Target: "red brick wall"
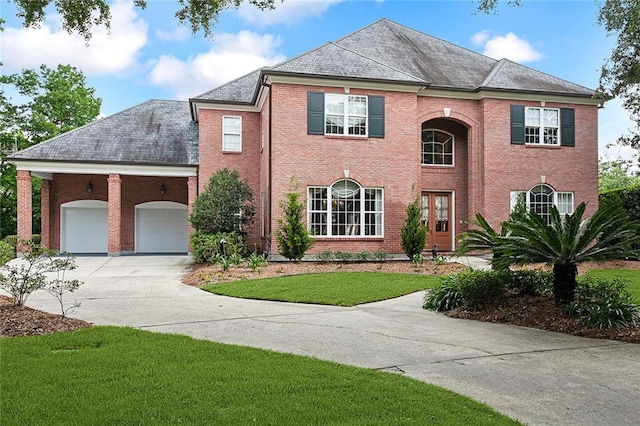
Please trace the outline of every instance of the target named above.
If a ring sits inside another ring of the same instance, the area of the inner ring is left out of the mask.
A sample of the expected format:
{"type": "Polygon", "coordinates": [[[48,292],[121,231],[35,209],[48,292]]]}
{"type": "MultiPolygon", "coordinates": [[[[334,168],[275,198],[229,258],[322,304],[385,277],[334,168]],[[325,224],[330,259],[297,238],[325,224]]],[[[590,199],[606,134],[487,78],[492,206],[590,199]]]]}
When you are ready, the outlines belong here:
{"type": "Polygon", "coordinates": [[[247,181],[254,195],[254,204],[256,208],[256,215],[253,223],[245,227],[248,237],[247,242],[249,249],[261,245],[259,213],[261,187],[260,182],[261,128],[261,120],[260,113],[248,112],[224,111],[201,109],[199,113],[199,193],[203,191],[211,176],[218,170],[225,167],[239,171],[242,179],[247,181]],[[225,115],[242,117],[242,152],[222,152],[222,119],[225,115]]]}
{"type": "MultiPolygon", "coordinates": [[[[369,138],[307,135],[307,91],[324,91],[328,93],[344,93],[344,88],[337,88],[273,84],[273,108],[272,135],[273,175],[272,230],[277,230],[277,219],[283,217],[279,204],[291,187],[292,177],[299,185],[299,190],[306,200],[308,186],[328,186],[345,177],[345,170],[349,170],[349,177],[365,187],[380,187],[384,189],[384,238],[318,238],[308,253],[317,253],[328,249],[352,251],[383,249],[390,253],[401,253],[400,230],[404,219],[406,206],[414,196],[413,186],[418,185],[419,169],[419,152],[415,137],[416,98],[415,94],[369,90],[351,89],[349,94],[381,95],[385,96],[385,139],[369,138]]],[[[277,252],[276,244],[273,240],[272,251],[277,252]]]]}
{"type": "Polygon", "coordinates": [[[510,206],[510,191],[517,190],[525,191],[542,182],[543,175],[545,182],[557,191],[574,193],[574,206],[583,201],[588,202],[586,216],[591,215],[598,208],[598,138],[597,107],[546,102],[545,107],[555,108],[568,107],[575,109],[576,140],[575,147],[551,147],[523,145],[514,145],[510,143],[510,104],[540,107],[540,102],[530,102],[484,99],[482,103],[484,123],[484,205],[483,214],[493,226],[498,226],[501,221],[507,219],[510,206]]]}

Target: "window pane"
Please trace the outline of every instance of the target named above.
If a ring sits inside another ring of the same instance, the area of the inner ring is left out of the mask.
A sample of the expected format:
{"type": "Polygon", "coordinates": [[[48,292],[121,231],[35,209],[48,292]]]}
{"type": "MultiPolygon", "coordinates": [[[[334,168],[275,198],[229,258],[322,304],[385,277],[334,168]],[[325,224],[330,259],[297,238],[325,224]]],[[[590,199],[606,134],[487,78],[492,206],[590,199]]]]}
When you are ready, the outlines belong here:
{"type": "Polygon", "coordinates": [[[525,123],[528,126],[540,126],[540,109],[538,108],[526,108],[526,112],[525,123]]]}
{"type": "Polygon", "coordinates": [[[345,110],[344,105],[344,97],[340,95],[325,95],[325,110],[327,114],[343,115],[345,110]]]}
{"type": "Polygon", "coordinates": [[[224,137],[223,150],[232,151],[240,151],[241,149],[241,139],[240,135],[233,135],[225,134],[224,137]]]}
{"type": "Polygon", "coordinates": [[[326,115],[326,127],[325,134],[344,134],[344,117],[340,116],[330,116],[326,115]]]}
{"type": "Polygon", "coordinates": [[[366,135],[366,118],[359,118],[350,117],[349,122],[348,135],[366,135]]]}
{"type": "Polygon", "coordinates": [[[544,112],[544,126],[547,127],[558,127],[559,119],[559,110],[555,109],[545,109],[544,112]]]}
{"type": "Polygon", "coordinates": [[[348,101],[348,111],[349,115],[367,116],[367,98],[364,96],[349,96],[348,101]]]}
{"type": "Polygon", "coordinates": [[[553,204],[554,192],[552,188],[547,185],[536,185],[529,193],[529,208],[543,218],[549,225],[550,221],[550,209],[553,204]]]}

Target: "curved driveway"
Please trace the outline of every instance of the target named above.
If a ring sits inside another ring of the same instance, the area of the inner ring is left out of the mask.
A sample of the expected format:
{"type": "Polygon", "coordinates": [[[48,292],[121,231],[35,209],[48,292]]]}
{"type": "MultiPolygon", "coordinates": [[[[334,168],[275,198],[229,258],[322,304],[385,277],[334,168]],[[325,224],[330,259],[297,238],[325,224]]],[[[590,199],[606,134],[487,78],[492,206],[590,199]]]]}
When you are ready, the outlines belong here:
{"type": "MultiPolygon", "coordinates": [[[[422,292],[391,300],[347,308],[237,299],[214,295],[180,283],[180,279],[190,264],[189,257],[133,257],[79,257],[75,275],[86,283],[79,290],[66,296],[69,303],[76,299],[83,304],[73,316],[100,325],[129,326],[152,331],[184,334],[213,341],[251,346],[309,356],[367,368],[392,371],[444,387],[486,403],[502,412],[529,424],[622,425],[638,424],[640,417],[640,345],[575,337],[556,333],[513,326],[454,319],[421,309],[422,292]]],[[[58,313],[57,300],[43,292],[35,292],[28,301],[28,306],[58,313]]]]}

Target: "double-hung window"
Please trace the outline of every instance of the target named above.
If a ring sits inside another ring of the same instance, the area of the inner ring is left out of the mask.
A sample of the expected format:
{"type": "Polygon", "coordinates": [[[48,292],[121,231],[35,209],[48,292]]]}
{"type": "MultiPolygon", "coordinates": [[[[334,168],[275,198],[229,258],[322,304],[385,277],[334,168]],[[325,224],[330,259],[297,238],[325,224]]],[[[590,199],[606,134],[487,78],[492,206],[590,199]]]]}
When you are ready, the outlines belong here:
{"type": "Polygon", "coordinates": [[[555,108],[547,108],[525,107],[525,143],[530,144],[559,145],[559,118],[560,110],[555,108]]]}
{"type": "Polygon", "coordinates": [[[379,188],[363,188],[355,181],[348,179],[343,179],[328,187],[308,187],[308,221],[310,233],[315,236],[383,236],[383,190],[379,188]]]}
{"type": "Polygon", "coordinates": [[[242,152],[242,117],[238,116],[223,116],[223,125],[222,150],[229,152],[242,152]]]}
{"type": "Polygon", "coordinates": [[[330,135],[367,136],[367,96],[355,95],[325,94],[325,134],[330,135]]]}

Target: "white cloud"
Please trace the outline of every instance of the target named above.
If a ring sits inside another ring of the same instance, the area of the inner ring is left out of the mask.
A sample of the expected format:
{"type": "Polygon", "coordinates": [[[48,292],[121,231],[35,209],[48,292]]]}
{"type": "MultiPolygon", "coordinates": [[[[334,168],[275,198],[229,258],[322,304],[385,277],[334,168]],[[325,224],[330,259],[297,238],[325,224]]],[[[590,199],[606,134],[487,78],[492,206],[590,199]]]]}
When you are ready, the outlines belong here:
{"type": "Polygon", "coordinates": [[[342,1],[343,0],[288,0],[281,2],[275,0],[275,9],[271,10],[267,9],[262,11],[255,6],[246,1],[241,4],[237,11],[238,16],[246,22],[256,26],[265,27],[276,24],[285,24],[290,26],[297,24],[306,17],[317,16],[321,16],[329,7],[342,1]]]}
{"type": "Polygon", "coordinates": [[[193,35],[187,27],[182,25],[183,26],[177,26],[174,30],[170,31],[158,30],[155,33],[158,38],[162,40],[169,41],[183,41],[187,39],[193,35]]]}
{"type": "Polygon", "coordinates": [[[112,20],[110,33],[103,27],[95,27],[92,31],[93,35],[90,41],[90,46],[86,46],[85,40],[79,34],[69,34],[59,26],[59,16],[53,16],[39,28],[6,28],[2,35],[1,46],[5,71],[12,72],[27,68],[36,68],[42,64],[54,67],[61,63],[73,65],[87,74],[111,74],[121,72],[133,66],[140,51],[146,44],[148,25],[144,20],[138,18],[131,1],[117,0],[111,7],[112,20]]]}
{"type": "Polygon", "coordinates": [[[170,55],[161,55],[154,65],[149,77],[152,84],[174,91],[177,99],[183,99],[197,95],[264,66],[271,65],[284,61],[285,57],[274,51],[283,42],[279,37],[268,34],[262,35],[247,31],[242,31],[237,34],[221,33],[216,35],[212,48],[208,52],[199,54],[186,60],[182,60],[170,55]]]}
{"type": "Polygon", "coordinates": [[[471,36],[471,40],[472,44],[480,46],[484,45],[485,42],[489,39],[490,35],[490,31],[488,30],[483,30],[471,36]]]}
{"type": "Polygon", "coordinates": [[[505,58],[519,63],[523,63],[535,61],[543,58],[543,55],[535,50],[527,41],[510,32],[503,36],[500,35],[492,36],[490,30],[484,30],[474,34],[471,38],[471,42],[475,45],[484,46],[483,54],[496,59],[501,59],[505,58]]]}

